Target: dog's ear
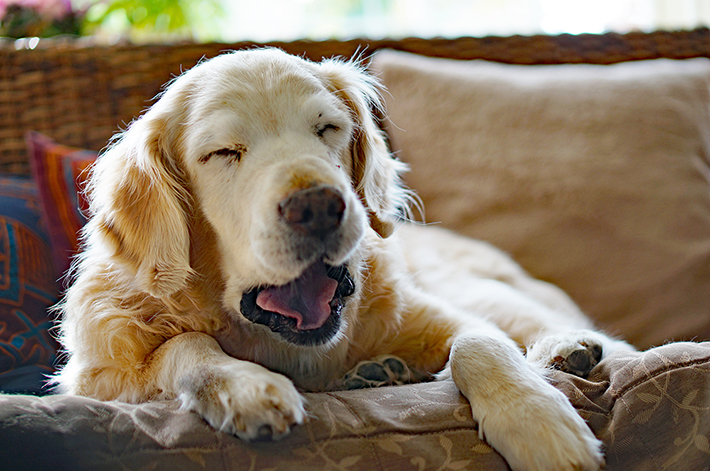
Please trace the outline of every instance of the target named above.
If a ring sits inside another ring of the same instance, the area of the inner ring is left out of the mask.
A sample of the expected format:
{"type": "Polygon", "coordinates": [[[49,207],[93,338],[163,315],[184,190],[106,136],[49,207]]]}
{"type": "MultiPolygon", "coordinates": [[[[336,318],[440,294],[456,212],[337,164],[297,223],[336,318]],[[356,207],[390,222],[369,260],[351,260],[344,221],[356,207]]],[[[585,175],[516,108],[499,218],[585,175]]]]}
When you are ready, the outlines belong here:
{"type": "Polygon", "coordinates": [[[138,286],[155,297],[165,297],[184,287],[192,272],[189,257],[189,233],[186,210],[189,205],[189,193],[186,188],[184,174],[180,171],[174,154],[179,146],[179,134],[169,126],[169,101],[164,98],[133,123],[98,160],[92,172],[87,189],[92,217],[84,232],[88,244],[94,244],[93,237],[98,237],[97,242],[112,252],[112,261],[132,270],[138,286]]]}
{"type": "Polygon", "coordinates": [[[355,129],[351,144],[353,180],[355,189],[368,210],[372,228],[383,237],[387,237],[393,232],[395,224],[403,219],[408,210],[411,192],[405,189],[401,180],[401,174],[407,170],[406,164],[393,158],[389,150],[374,113],[382,110],[381,87],[377,80],[365,72],[362,66],[352,61],[348,62],[335,59],[322,61],[319,66],[322,79],[328,89],[338,97],[348,107],[355,122],[355,129]]]}

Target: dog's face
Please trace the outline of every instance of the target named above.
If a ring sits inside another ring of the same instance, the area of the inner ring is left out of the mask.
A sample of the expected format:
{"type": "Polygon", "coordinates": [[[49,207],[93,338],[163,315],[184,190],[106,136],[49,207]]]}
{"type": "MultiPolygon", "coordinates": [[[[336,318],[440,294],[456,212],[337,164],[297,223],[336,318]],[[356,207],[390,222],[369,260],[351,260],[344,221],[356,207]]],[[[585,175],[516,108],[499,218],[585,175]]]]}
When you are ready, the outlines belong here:
{"type": "Polygon", "coordinates": [[[346,269],[363,236],[368,223],[365,207],[352,187],[353,163],[350,147],[357,119],[344,102],[336,96],[316,74],[319,70],[302,61],[271,51],[263,54],[231,55],[204,71],[186,125],[185,164],[197,202],[217,234],[226,283],[223,303],[251,321],[266,325],[290,342],[307,345],[327,342],[340,328],[340,308],[352,291],[346,269]]]}
{"type": "Polygon", "coordinates": [[[391,158],[370,111],[378,102],[376,83],[353,64],[337,61],[315,64],[275,50],[257,50],[223,55],[203,63],[176,79],[156,104],[128,130],[100,160],[91,183],[93,225],[113,252],[113,257],[134,273],[140,289],[156,297],[168,297],[203,275],[195,264],[194,237],[203,229],[195,220],[208,222],[222,279],[219,296],[224,306],[240,323],[267,327],[270,335],[300,346],[327,345],[346,328],[348,298],[359,291],[359,275],[363,261],[362,241],[369,231],[387,237],[408,197],[398,181],[404,166],[391,158]]]}

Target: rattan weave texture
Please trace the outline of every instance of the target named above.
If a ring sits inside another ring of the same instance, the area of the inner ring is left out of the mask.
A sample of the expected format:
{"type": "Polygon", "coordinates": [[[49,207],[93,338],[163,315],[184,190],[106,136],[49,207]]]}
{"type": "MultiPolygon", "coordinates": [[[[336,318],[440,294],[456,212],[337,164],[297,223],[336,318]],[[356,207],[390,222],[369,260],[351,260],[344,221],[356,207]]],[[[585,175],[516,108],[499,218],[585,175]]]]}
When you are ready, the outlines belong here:
{"type": "MultiPolygon", "coordinates": [[[[25,174],[29,172],[23,135],[28,130],[41,131],[64,144],[100,150],[111,136],[147,108],[165,83],[203,58],[216,55],[223,51],[260,46],[254,43],[220,44],[124,45],[105,46],[93,44],[90,40],[42,39],[32,50],[22,46],[28,43],[0,39],[0,172],[25,174]]],[[[699,29],[692,31],[591,35],[486,37],[482,38],[430,39],[411,38],[399,40],[300,41],[268,44],[314,60],[334,56],[350,57],[359,53],[365,56],[386,47],[432,56],[465,59],[478,58],[516,64],[596,63],[603,64],[664,57],[675,58],[710,57],[710,29],[699,29]]]]}

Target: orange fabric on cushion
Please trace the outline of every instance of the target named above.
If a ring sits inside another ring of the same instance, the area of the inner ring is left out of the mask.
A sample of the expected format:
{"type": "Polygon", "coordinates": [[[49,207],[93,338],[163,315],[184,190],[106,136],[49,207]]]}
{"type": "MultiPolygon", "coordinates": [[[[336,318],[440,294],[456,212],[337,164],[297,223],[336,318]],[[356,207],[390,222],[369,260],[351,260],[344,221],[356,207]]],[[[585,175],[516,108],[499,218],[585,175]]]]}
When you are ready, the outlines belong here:
{"type": "Polygon", "coordinates": [[[26,136],[33,175],[38,187],[42,209],[50,238],[55,266],[62,273],[68,269],[71,258],[78,250],[78,232],[86,221],[82,213],[87,207],[82,195],[81,190],[88,172],[84,171],[97,159],[97,152],[65,146],[54,142],[51,138],[36,132],[28,132],[26,136]]]}

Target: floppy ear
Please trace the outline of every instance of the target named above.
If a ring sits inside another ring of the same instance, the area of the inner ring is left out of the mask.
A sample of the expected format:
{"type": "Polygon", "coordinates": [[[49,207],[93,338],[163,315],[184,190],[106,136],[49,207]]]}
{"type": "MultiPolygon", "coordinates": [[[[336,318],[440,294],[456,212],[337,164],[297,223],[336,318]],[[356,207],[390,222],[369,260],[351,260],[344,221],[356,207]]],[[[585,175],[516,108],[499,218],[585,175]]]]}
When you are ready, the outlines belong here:
{"type": "Polygon", "coordinates": [[[174,158],[178,135],[169,129],[165,103],[159,101],[143,116],[137,119],[98,160],[92,172],[87,189],[92,217],[84,232],[89,249],[97,242],[110,251],[113,262],[132,270],[139,287],[155,297],[165,297],[184,287],[191,272],[189,254],[189,232],[186,212],[189,200],[184,178],[174,158]]]}
{"type": "Polygon", "coordinates": [[[406,164],[393,158],[389,151],[388,146],[374,116],[375,111],[382,110],[382,101],[380,95],[381,86],[375,78],[369,75],[356,63],[332,59],[324,61],[319,65],[322,79],[329,90],[341,99],[349,109],[355,122],[354,135],[351,144],[353,180],[356,191],[368,210],[372,228],[383,237],[387,237],[393,232],[395,224],[403,219],[404,215],[409,213],[408,206],[412,193],[405,189],[401,180],[401,174],[407,170],[406,164]]]}

